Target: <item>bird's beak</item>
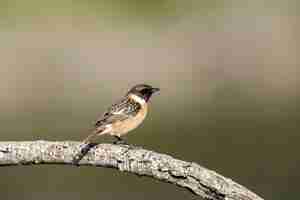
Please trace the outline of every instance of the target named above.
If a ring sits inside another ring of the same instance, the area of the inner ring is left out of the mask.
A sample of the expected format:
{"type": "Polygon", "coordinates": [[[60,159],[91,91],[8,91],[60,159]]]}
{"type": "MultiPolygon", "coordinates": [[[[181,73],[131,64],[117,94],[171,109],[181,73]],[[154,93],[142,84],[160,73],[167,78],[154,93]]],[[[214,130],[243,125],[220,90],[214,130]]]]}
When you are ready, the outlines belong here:
{"type": "Polygon", "coordinates": [[[156,93],[157,92],[161,90],[158,88],[152,88],[151,91],[152,93],[156,93]]]}

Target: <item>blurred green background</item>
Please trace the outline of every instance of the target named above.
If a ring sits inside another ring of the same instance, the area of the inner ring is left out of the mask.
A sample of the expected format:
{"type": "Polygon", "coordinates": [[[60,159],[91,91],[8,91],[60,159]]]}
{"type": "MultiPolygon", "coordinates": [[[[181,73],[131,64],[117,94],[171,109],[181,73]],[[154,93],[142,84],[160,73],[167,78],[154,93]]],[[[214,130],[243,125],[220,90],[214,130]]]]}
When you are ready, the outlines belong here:
{"type": "MultiPolygon", "coordinates": [[[[229,177],[267,199],[279,200],[299,198],[300,160],[298,154],[300,149],[299,78],[299,50],[300,32],[299,3],[295,0],[280,1],[276,0],[254,1],[238,0],[151,0],[86,0],[56,0],[48,1],[26,0],[0,0],[0,106],[1,140],[82,140],[90,131],[94,120],[113,102],[117,100],[134,84],[147,83],[161,88],[161,93],[152,99],[148,117],[142,126],[128,135],[128,142],[153,150],[169,154],[184,160],[196,162],[229,177]]],[[[40,166],[2,167],[0,171],[0,199],[46,199],[135,199],[200,199],[186,190],[150,179],[103,168],[62,166],[40,166]]],[[[103,137],[98,142],[112,142],[111,138],[103,137]]]]}

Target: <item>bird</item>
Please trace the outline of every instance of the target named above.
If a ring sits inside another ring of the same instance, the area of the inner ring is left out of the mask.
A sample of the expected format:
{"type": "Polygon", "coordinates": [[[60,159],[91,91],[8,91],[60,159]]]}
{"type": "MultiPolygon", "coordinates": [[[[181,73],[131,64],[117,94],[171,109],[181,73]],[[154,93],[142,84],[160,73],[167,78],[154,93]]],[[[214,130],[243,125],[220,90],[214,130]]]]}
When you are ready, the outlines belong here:
{"type": "Polygon", "coordinates": [[[117,140],[113,143],[118,144],[126,144],[125,139],[121,138],[139,126],[144,120],[148,112],[148,107],[149,101],[153,94],[161,90],[146,84],[139,84],[132,87],[121,100],[111,106],[101,117],[97,119],[94,125],[94,131],[83,140],[83,143],[88,144],[97,136],[108,135],[114,136],[117,140]]]}

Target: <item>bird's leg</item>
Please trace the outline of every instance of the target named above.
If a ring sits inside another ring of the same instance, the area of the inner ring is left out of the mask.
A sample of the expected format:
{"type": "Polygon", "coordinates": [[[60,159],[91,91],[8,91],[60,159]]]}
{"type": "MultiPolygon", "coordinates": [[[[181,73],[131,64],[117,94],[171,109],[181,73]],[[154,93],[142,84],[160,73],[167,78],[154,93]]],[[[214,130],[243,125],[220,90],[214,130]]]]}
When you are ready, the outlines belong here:
{"type": "Polygon", "coordinates": [[[114,137],[118,139],[112,143],[117,144],[120,145],[118,144],[128,145],[128,144],[124,139],[119,136],[116,136],[114,137]]]}
{"type": "Polygon", "coordinates": [[[138,149],[142,148],[142,147],[134,145],[129,144],[122,138],[118,136],[115,136],[117,140],[113,142],[114,144],[121,145],[125,145],[129,147],[129,149],[132,149],[130,150],[134,149],[138,149]]]}

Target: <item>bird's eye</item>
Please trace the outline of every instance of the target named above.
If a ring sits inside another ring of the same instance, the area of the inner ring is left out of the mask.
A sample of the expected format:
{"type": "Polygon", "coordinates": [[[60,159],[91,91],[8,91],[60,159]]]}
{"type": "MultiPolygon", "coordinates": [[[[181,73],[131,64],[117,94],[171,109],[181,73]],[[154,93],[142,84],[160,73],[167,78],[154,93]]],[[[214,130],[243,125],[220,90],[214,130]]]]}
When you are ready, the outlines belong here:
{"type": "Polygon", "coordinates": [[[148,92],[147,88],[145,88],[141,90],[141,93],[144,94],[148,93],[148,92]]]}

